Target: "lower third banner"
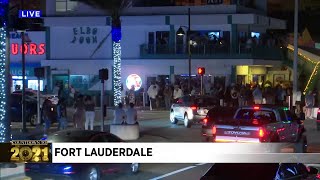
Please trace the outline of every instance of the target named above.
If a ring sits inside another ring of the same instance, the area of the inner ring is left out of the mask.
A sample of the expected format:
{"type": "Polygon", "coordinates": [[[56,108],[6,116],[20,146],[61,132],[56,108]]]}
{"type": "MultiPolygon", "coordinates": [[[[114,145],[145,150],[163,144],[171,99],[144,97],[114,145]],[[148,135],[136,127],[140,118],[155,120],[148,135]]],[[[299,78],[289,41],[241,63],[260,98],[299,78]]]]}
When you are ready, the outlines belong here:
{"type": "Polygon", "coordinates": [[[264,143],[251,144],[249,143],[52,143],[52,162],[55,163],[320,163],[320,153],[296,153],[292,152],[292,148],[294,148],[294,144],[264,143]]]}

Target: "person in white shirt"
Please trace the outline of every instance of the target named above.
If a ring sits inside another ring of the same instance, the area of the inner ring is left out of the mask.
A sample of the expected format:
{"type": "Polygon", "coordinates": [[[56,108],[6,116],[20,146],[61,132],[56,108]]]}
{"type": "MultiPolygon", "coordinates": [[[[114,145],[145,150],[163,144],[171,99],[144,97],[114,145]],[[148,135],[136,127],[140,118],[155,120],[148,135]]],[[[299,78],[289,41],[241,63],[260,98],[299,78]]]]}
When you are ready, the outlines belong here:
{"type": "Polygon", "coordinates": [[[124,109],[123,108],[123,104],[121,103],[119,103],[118,108],[115,109],[114,114],[114,119],[113,124],[123,124],[125,122],[126,118],[126,113],[124,109]]]}
{"type": "Polygon", "coordinates": [[[150,107],[151,111],[155,106],[156,100],[158,94],[158,90],[156,85],[151,85],[148,89],[147,93],[148,93],[149,98],[150,102],[150,107]]]}
{"type": "Polygon", "coordinates": [[[134,107],[134,104],[132,103],[130,103],[130,107],[128,109],[126,113],[126,117],[127,117],[126,123],[130,125],[137,124],[138,124],[137,119],[137,111],[134,107]]]}
{"type": "Polygon", "coordinates": [[[183,96],[183,92],[182,91],[177,84],[174,89],[173,96],[173,98],[175,102],[180,98],[183,96]]]}

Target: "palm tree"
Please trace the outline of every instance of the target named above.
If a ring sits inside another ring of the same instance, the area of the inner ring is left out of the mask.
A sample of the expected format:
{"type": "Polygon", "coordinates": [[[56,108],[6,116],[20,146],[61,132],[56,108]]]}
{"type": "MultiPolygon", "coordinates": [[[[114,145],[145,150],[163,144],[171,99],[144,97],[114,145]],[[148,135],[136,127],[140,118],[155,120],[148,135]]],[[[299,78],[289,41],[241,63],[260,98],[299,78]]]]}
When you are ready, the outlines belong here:
{"type": "Polygon", "coordinates": [[[9,87],[8,77],[9,73],[8,72],[9,67],[7,55],[7,42],[8,35],[7,30],[8,16],[9,4],[8,0],[0,0],[0,85],[1,83],[0,90],[0,142],[9,142],[11,134],[10,129],[10,120],[8,116],[8,110],[7,105],[6,105],[8,101],[7,97],[9,96],[9,91],[8,85],[9,87]]]}
{"type": "MultiPolygon", "coordinates": [[[[113,77],[114,99],[114,106],[118,105],[121,101],[121,43],[120,43],[122,35],[121,30],[121,14],[125,8],[127,8],[130,4],[131,0],[75,0],[99,9],[106,11],[106,13],[110,15],[112,19],[112,28],[111,32],[113,44],[113,77]]],[[[105,35],[107,36],[103,40],[98,47],[99,49],[101,46],[101,44],[105,42],[109,35],[105,35]]]]}

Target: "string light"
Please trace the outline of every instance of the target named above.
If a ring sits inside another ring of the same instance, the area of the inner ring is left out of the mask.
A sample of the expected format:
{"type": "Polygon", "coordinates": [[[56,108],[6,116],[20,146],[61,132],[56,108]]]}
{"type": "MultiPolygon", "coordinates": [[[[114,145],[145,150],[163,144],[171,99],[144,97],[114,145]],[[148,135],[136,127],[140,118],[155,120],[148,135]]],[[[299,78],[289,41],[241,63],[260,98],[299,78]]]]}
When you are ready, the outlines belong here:
{"type": "Polygon", "coordinates": [[[114,62],[113,67],[113,71],[114,77],[113,77],[114,95],[114,105],[117,106],[121,101],[121,46],[120,42],[113,42],[113,58],[114,62]]]}
{"type": "MultiPolygon", "coordinates": [[[[313,86],[310,85],[313,85],[314,80],[317,75],[319,71],[320,65],[320,61],[317,61],[313,60],[310,58],[306,56],[301,53],[298,52],[298,55],[308,62],[314,64],[315,66],[311,75],[304,90],[303,94],[306,94],[308,90],[313,86]]],[[[294,48],[293,48],[289,46],[287,48],[292,51],[294,51],[294,48]]]]}
{"type": "Polygon", "coordinates": [[[320,64],[320,60],[316,65],[310,77],[304,90],[304,93],[305,95],[310,88],[314,81],[314,79],[317,75],[319,71],[320,64]]]}
{"type": "Polygon", "coordinates": [[[0,142],[8,142],[10,137],[6,136],[8,135],[9,128],[7,128],[9,125],[6,114],[6,100],[7,102],[6,94],[8,83],[7,85],[6,78],[6,44],[6,33],[7,35],[6,27],[8,12],[8,0],[0,0],[0,18],[1,22],[0,27],[0,142]]]}

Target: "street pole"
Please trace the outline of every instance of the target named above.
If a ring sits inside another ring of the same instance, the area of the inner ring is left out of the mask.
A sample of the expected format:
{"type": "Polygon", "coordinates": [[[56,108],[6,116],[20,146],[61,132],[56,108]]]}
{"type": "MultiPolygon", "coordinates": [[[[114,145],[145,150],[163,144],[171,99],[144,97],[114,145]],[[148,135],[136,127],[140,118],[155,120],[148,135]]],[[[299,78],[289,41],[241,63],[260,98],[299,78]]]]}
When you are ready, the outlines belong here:
{"type": "Polygon", "coordinates": [[[296,97],[298,88],[298,81],[297,83],[298,77],[298,68],[297,70],[298,62],[298,15],[299,9],[298,11],[299,5],[299,0],[295,0],[295,4],[294,19],[294,54],[293,71],[293,91],[294,97],[296,97]]]}
{"type": "Polygon", "coordinates": [[[105,112],[104,105],[104,80],[101,80],[101,86],[102,84],[101,91],[101,97],[100,102],[101,110],[100,114],[101,112],[101,131],[104,131],[104,110],[105,112]]]}
{"type": "Polygon", "coordinates": [[[201,86],[200,95],[203,95],[203,75],[201,75],[201,86]]]}
{"type": "Polygon", "coordinates": [[[26,72],[25,67],[26,69],[25,57],[25,53],[24,53],[26,49],[25,48],[25,30],[23,30],[22,32],[21,30],[22,50],[22,126],[22,132],[27,132],[26,123],[26,117],[25,119],[26,114],[25,97],[25,92],[26,84],[25,80],[26,72]]]}
{"type": "Polygon", "coordinates": [[[40,111],[41,113],[40,108],[40,77],[38,77],[38,86],[37,90],[38,88],[37,95],[37,122],[39,126],[41,123],[41,115],[40,111]]]}
{"type": "Polygon", "coordinates": [[[188,86],[188,90],[190,94],[191,90],[191,46],[190,42],[191,38],[190,40],[191,26],[191,15],[190,8],[188,8],[188,26],[187,39],[188,43],[187,41],[188,45],[188,69],[189,67],[188,71],[189,69],[188,73],[189,71],[188,86]]]}

